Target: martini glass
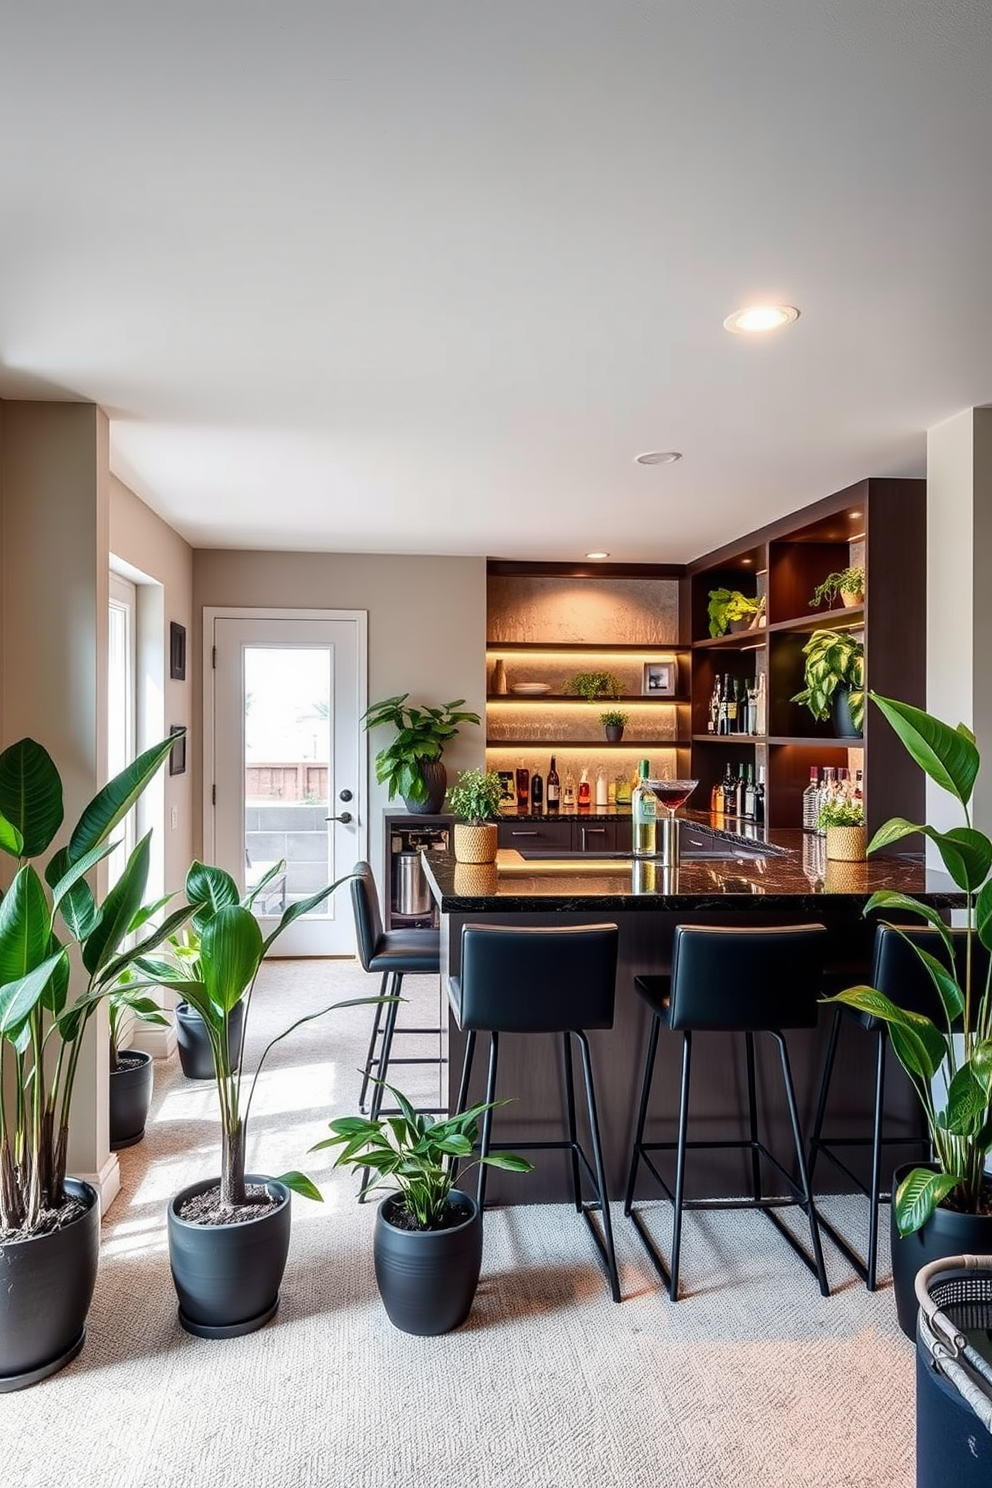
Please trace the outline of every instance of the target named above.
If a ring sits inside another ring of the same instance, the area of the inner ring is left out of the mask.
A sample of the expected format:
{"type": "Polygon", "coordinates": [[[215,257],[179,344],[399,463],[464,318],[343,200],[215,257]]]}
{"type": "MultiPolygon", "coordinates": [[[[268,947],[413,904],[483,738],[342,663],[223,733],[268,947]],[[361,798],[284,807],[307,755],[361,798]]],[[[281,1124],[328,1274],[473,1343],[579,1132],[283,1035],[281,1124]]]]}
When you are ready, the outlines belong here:
{"type": "Polygon", "coordinates": [[[678,860],[678,829],[676,823],[676,812],[688,799],[698,784],[697,780],[648,778],[645,783],[659,802],[666,808],[666,815],[659,818],[660,838],[657,853],[663,866],[672,867],[678,860]]]}

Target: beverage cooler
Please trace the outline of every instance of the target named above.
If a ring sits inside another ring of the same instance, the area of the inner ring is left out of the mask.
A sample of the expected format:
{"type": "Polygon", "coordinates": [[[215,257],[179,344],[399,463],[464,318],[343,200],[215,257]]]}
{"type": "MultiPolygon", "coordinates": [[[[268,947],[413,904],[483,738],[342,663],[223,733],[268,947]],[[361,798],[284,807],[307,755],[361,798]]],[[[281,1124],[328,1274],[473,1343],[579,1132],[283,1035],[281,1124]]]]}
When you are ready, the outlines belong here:
{"type": "Polygon", "coordinates": [[[439,918],[420,859],[425,852],[450,850],[453,817],[387,813],[384,818],[385,864],[384,929],[437,928],[439,918]]]}

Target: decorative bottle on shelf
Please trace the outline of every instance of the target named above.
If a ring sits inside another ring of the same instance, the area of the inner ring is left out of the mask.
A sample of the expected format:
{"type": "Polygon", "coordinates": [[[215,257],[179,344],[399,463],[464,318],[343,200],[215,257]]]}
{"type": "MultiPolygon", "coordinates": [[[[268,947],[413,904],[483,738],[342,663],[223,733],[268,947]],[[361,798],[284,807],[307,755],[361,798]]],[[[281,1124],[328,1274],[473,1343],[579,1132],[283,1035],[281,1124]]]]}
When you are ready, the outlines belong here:
{"type": "Polygon", "coordinates": [[[718,675],[716,682],[716,687],[718,691],[718,704],[717,733],[722,736],[727,734],[728,730],[727,717],[727,679],[725,675],[722,686],[718,675]]]}
{"type": "Polygon", "coordinates": [[[656,850],[656,823],[657,799],[646,783],[649,775],[650,765],[648,759],[641,759],[639,766],[638,782],[632,793],[632,842],[634,855],[639,857],[655,855],[656,850]]]}
{"type": "Polygon", "coordinates": [[[747,767],[747,777],[744,790],[744,815],[746,819],[753,821],[755,817],[755,802],[756,790],[753,764],[749,763],[747,767]]]}
{"type": "Polygon", "coordinates": [[[756,824],[764,824],[765,820],[765,766],[758,766],[758,780],[755,789],[755,812],[754,819],[756,824]]]}
{"type": "Polygon", "coordinates": [[[753,736],[757,731],[757,702],[758,694],[756,685],[749,687],[745,686],[746,708],[746,716],[745,733],[753,736]]]}
{"type": "Polygon", "coordinates": [[[491,694],[502,696],[508,694],[508,686],[505,666],[502,658],[497,658],[494,664],[491,681],[491,694]]]}
{"type": "Polygon", "coordinates": [[[591,805],[591,790],[588,778],[588,770],[584,767],[581,771],[577,795],[577,804],[580,809],[587,808],[591,805]]]}
{"type": "Polygon", "coordinates": [[[535,770],[530,779],[530,798],[531,810],[535,813],[543,812],[544,799],[543,778],[539,772],[535,770]]]}
{"type": "Polygon", "coordinates": [[[727,734],[735,734],[740,732],[739,715],[739,690],[738,681],[736,676],[729,686],[727,708],[727,734]]]}
{"type": "Polygon", "coordinates": [[[515,778],[517,811],[526,811],[529,803],[529,773],[521,758],[516,771],[515,778]]]}
{"type": "Polygon", "coordinates": [[[575,804],[575,792],[573,776],[570,770],[566,769],[562,791],[562,807],[567,811],[574,810],[575,804]]]}
{"type": "Polygon", "coordinates": [[[710,796],[710,810],[712,815],[722,818],[724,814],[724,803],[722,782],[717,781],[712,785],[710,796]]]}
{"type": "Polygon", "coordinates": [[[814,833],[817,829],[817,820],[818,816],[820,787],[819,782],[819,768],[813,765],[810,769],[810,782],[803,792],[802,799],[802,826],[804,831],[814,833]]]}
{"type": "Polygon", "coordinates": [[[736,779],[733,772],[732,764],[729,760],[726,765],[722,786],[723,802],[723,809],[726,816],[733,817],[736,813],[736,779]]]}
{"type": "Polygon", "coordinates": [[[718,724],[720,709],[720,694],[719,677],[714,680],[713,691],[710,698],[707,725],[707,733],[712,734],[718,733],[718,724]]]}
{"type": "Polygon", "coordinates": [[[767,734],[767,702],[765,673],[761,672],[758,677],[755,712],[755,733],[759,735],[767,734]]]}
{"type": "Polygon", "coordinates": [[[546,809],[549,814],[554,814],[559,811],[560,803],[560,783],[556,765],[556,758],[552,755],[546,783],[546,809]]]}
{"type": "Polygon", "coordinates": [[[597,774],[595,793],[595,803],[597,807],[607,807],[609,795],[607,780],[604,772],[601,768],[597,774]]]}

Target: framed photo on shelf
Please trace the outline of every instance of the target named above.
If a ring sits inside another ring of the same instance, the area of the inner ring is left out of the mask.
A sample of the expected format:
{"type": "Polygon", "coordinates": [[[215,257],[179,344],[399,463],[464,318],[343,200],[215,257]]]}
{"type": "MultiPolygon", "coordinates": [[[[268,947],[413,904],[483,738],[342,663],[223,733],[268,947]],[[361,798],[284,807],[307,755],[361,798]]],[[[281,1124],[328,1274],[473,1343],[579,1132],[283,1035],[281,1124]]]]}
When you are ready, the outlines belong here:
{"type": "Polygon", "coordinates": [[[642,693],[647,696],[660,697],[675,697],[677,690],[677,663],[674,657],[669,659],[644,663],[642,693]]]}

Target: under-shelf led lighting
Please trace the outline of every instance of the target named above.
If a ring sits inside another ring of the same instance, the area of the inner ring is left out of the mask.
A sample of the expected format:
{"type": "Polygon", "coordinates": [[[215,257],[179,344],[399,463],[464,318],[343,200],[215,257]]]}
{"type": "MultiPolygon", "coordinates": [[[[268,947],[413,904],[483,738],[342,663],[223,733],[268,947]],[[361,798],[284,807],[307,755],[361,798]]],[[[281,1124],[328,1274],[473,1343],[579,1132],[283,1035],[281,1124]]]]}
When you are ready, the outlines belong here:
{"type": "Polygon", "coordinates": [[[608,551],[592,551],[586,553],[585,558],[593,560],[601,560],[608,559],[610,555],[608,551]]]}

